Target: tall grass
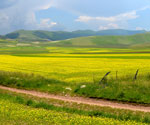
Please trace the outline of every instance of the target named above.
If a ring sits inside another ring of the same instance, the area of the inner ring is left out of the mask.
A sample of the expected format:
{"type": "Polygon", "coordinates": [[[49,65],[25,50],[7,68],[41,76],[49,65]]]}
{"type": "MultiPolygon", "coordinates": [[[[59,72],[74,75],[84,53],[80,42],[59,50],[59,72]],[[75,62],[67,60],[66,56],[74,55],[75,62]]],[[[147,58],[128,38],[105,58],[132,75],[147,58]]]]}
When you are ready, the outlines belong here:
{"type": "Polygon", "coordinates": [[[17,72],[12,72],[0,71],[0,84],[3,85],[18,88],[34,90],[43,91],[51,93],[55,93],[60,94],[60,93],[65,94],[70,94],[83,96],[95,98],[99,98],[113,100],[131,102],[145,104],[150,104],[150,98],[149,100],[150,92],[150,76],[149,74],[145,75],[137,75],[137,79],[135,81],[134,76],[135,75],[128,75],[125,77],[118,77],[116,80],[116,77],[112,77],[108,78],[107,77],[102,81],[96,79],[93,83],[80,83],[73,85],[74,84],[69,84],[64,82],[48,78],[45,78],[45,77],[32,74],[28,74],[17,72]]]}
{"type": "Polygon", "coordinates": [[[115,77],[113,78],[106,78],[100,83],[97,81],[91,84],[86,84],[86,87],[82,88],[82,86],[80,85],[76,88],[74,92],[79,95],[81,96],[85,96],[95,98],[99,98],[111,100],[124,101],[128,102],[146,104],[150,104],[150,98],[149,100],[150,94],[150,76],[149,74],[145,75],[141,75],[139,76],[136,74],[137,79],[135,79],[135,76],[129,75],[122,77],[116,79],[115,77]]]}
{"type": "Polygon", "coordinates": [[[16,87],[14,88],[30,89],[44,91],[52,92],[55,93],[55,92],[58,93],[61,91],[63,91],[63,87],[61,86],[65,86],[65,83],[57,80],[46,78],[42,76],[38,75],[24,73],[18,72],[12,72],[0,71],[0,84],[5,86],[16,87]]]}

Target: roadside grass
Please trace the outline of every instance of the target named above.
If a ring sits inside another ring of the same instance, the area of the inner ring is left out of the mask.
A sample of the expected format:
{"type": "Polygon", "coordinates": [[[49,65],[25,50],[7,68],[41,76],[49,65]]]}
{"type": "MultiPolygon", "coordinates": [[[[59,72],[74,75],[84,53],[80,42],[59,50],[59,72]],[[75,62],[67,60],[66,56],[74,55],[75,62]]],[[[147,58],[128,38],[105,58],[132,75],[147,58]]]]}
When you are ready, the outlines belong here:
{"type": "Polygon", "coordinates": [[[146,124],[138,122],[132,121],[122,121],[109,118],[95,117],[86,116],[82,115],[74,114],[67,113],[54,111],[50,110],[40,109],[34,108],[27,106],[15,103],[12,103],[8,101],[4,100],[0,100],[0,106],[1,104],[0,111],[0,123],[7,125],[8,124],[14,125],[19,124],[26,124],[30,125],[37,124],[54,124],[61,125],[72,124],[91,125],[96,124],[103,125],[105,124],[114,125],[139,125],[143,124],[146,125],[146,124]]]}
{"type": "Polygon", "coordinates": [[[6,86],[17,88],[25,89],[36,90],[49,92],[54,93],[59,93],[63,91],[65,91],[65,85],[67,85],[66,83],[56,80],[48,78],[43,77],[43,76],[31,74],[24,73],[18,72],[12,72],[0,71],[0,84],[6,86]]]}
{"type": "Polygon", "coordinates": [[[0,84],[6,86],[17,88],[33,90],[42,91],[51,93],[56,94],[60,94],[64,95],[67,94],[72,95],[76,95],[94,98],[98,98],[112,100],[128,102],[136,103],[141,104],[150,104],[149,96],[150,94],[150,85],[149,83],[150,79],[150,75],[142,76],[143,75],[138,76],[138,80],[134,80],[134,77],[129,75],[125,77],[119,77],[117,80],[113,78],[108,78],[110,79],[105,78],[100,84],[99,81],[101,80],[91,83],[81,84],[77,84],[73,85],[60,81],[48,78],[39,75],[20,73],[22,72],[12,72],[0,71],[0,84]]]}
{"type": "Polygon", "coordinates": [[[150,86],[149,81],[144,81],[144,82],[139,80],[139,81],[121,81],[122,82],[114,81],[109,81],[107,85],[101,84],[102,85],[96,84],[86,84],[86,87],[84,88],[80,87],[82,86],[80,85],[75,89],[74,93],[75,93],[81,96],[84,96],[92,98],[98,98],[103,99],[114,100],[126,102],[142,104],[150,104],[149,95],[150,97],[150,90],[149,92],[150,86]]]}
{"type": "Polygon", "coordinates": [[[100,80],[93,83],[86,84],[83,88],[82,85],[78,85],[78,86],[74,91],[74,93],[78,94],[79,96],[83,96],[93,98],[105,99],[110,100],[114,100],[124,102],[136,103],[141,104],[150,104],[150,98],[149,100],[150,92],[150,75],[149,74],[145,75],[142,75],[138,76],[138,79],[134,79],[134,76],[128,75],[125,77],[121,77],[117,79],[113,77],[108,79],[106,77],[100,84],[100,80]]]}
{"type": "Polygon", "coordinates": [[[22,124],[26,124],[30,125],[37,124],[64,124],[62,125],[71,124],[86,124],[84,125],[90,124],[88,125],[97,124],[101,124],[99,125],[108,124],[112,125],[115,124],[122,125],[126,124],[130,125],[134,124],[139,125],[142,123],[138,123],[133,121],[120,121],[112,119],[107,118],[103,118],[99,117],[100,118],[95,117],[83,116],[75,114],[71,114],[67,113],[54,111],[50,110],[40,109],[34,108],[27,106],[15,103],[10,102],[7,100],[0,100],[0,106],[1,104],[0,111],[0,123],[3,124],[7,125],[12,124],[10,125],[22,124]]]}
{"type": "Polygon", "coordinates": [[[30,107],[38,109],[44,109],[57,112],[65,113],[74,114],[82,116],[98,117],[103,118],[110,118],[115,120],[128,121],[133,121],[141,123],[150,123],[150,113],[138,112],[129,111],[129,110],[114,109],[106,107],[93,106],[82,104],[73,103],[65,102],[59,100],[51,99],[44,99],[36,97],[20,94],[9,92],[10,91],[1,90],[0,93],[0,100],[3,100],[8,101],[15,104],[21,104],[30,107]]]}

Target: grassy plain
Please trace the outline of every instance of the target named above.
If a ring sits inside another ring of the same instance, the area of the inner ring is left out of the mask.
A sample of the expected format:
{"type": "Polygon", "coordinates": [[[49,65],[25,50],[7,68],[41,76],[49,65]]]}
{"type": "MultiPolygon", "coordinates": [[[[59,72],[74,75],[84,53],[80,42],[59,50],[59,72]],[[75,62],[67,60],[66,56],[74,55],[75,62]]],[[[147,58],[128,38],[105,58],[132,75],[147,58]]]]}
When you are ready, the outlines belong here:
{"type": "Polygon", "coordinates": [[[41,49],[36,48],[36,45],[31,47],[18,47],[14,48],[10,47],[2,51],[0,58],[0,69],[4,71],[19,72],[27,73],[32,74],[43,76],[46,81],[42,78],[41,82],[40,80],[31,79],[32,75],[26,79],[26,75],[18,75],[21,73],[12,73],[2,72],[0,73],[1,79],[4,78],[6,79],[1,81],[1,84],[16,87],[30,89],[34,89],[51,93],[76,95],[99,98],[109,99],[113,100],[133,102],[140,103],[150,103],[149,97],[150,93],[149,91],[150,85],[149,83],[150,79],[150,56],[148,49],[132,49],[98,48],[79,48],[46,47],[41,47],[41,49]],[[99,82],[105,74],[110,71],[111,72],[106,81],[101,84],[99,82]],[[138,75],[137,80],[133,80],[137,69],[140,69],[138,75]],[[116,76],[116,70],[117,72],[117,79],[116,76]],[[9,54],[5,54],[9,51],[9,54]],[[45,50],[44,52],[40,50],[45,50]]]}
{"type": "MultiPolygon", "coordinates": [[[[91,97],[119,101],[138,103],[149,105],[150,101],[149,97],[150,93],[150,49],[146,48],[134,49],[136,48],[109,48],[77,47],[52,47],[51,45],[58,42],[56,41],[52,43],[50,42],[19,43],[16,41],[9,40],[11,41],[0,41],[0,84],[6,86],[17,88],[41,91],[62,95],[81,96],[91,97]],[[100,81],[105,74],[110,71],[111,72],[105,80],[100,83],[100,81]],[[138,68],[139,72],[136,80],[133,79],[138,68]]],[[[13,93],[6,93],[0,90],[0,123],[7,124],[108,124],[117,125],[126,124],[150,124],[150,113],[137,112],[93,106],[72,104],[53,100],[40,99],[18,95],[13,93]]]]}

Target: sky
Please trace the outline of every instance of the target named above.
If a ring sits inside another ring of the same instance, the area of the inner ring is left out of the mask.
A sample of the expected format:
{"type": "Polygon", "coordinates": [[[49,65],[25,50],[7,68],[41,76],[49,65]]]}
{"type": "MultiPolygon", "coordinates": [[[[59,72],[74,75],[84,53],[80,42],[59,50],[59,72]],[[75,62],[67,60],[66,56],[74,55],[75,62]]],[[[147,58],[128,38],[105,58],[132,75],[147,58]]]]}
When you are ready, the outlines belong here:
{"type": "Polygon", "coordinates": [[[22,29],[27,30],[37,30],[60,31],[64,31],[85,30],[93,30],[98,31],[96,30],[117,29],[140,30],[150,30],[150,0],[0,0],[0,34],[4,34],[18,30],[22,29]]]}

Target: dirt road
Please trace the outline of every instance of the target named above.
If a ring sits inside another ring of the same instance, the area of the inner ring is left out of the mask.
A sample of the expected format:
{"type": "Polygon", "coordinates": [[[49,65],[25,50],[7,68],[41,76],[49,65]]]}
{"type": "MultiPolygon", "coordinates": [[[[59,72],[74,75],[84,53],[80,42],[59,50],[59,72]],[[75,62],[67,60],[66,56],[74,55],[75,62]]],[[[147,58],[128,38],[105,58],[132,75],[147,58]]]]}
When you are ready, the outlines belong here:
{"type": "Polygon", "coordinates": [[[108,107],[121,109],[125,109],[135,111],[150,112],[150,107],[148,107],[137,105],[128,104],[118,103],[110,101],[97,99],[92,99],[88,98],[78,97],[62,96],[49,94],[35,91],[24,90],[12,88],[1,86],[0,85],[0,89],[7,90],[8,90],[12,92],[20,93],[34,96],[42,98],[53,99],[64,101],[77,103],[80,104],[85,104],[99,106],[108,107]]]}

